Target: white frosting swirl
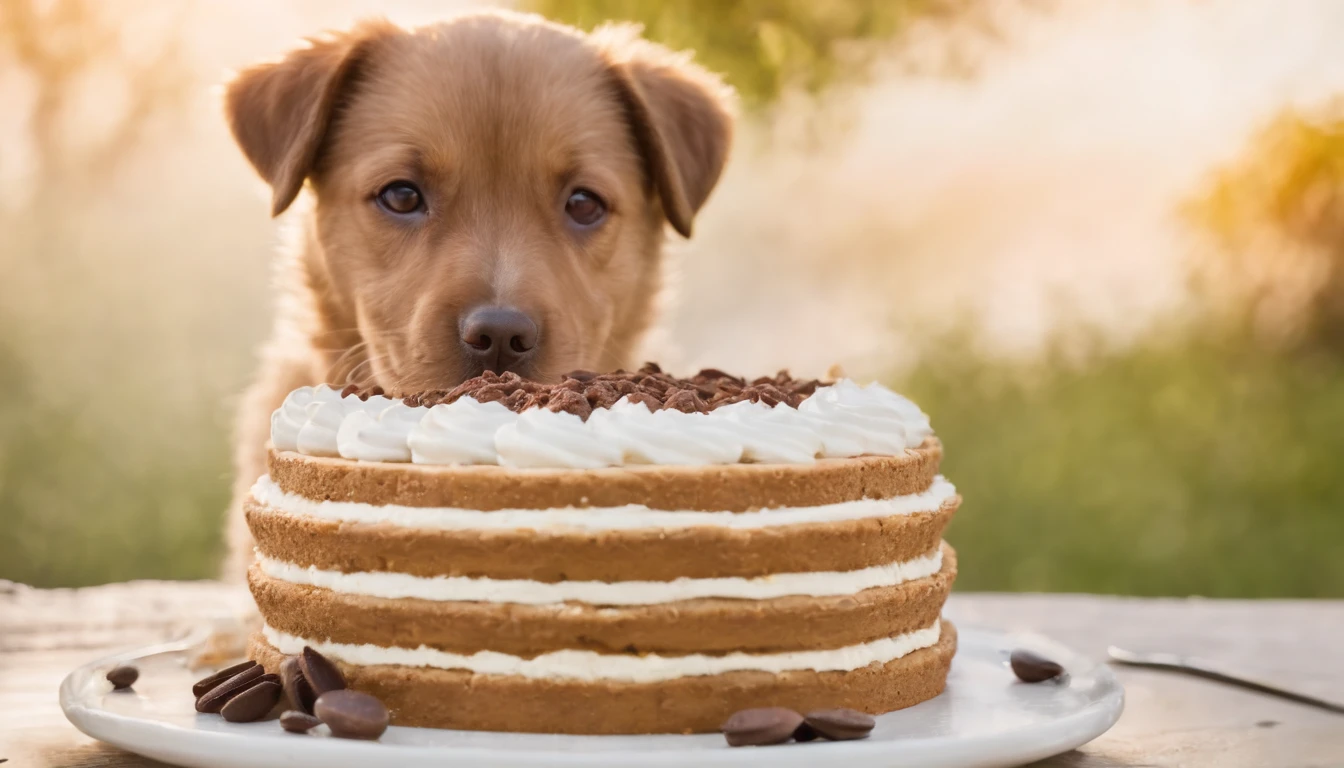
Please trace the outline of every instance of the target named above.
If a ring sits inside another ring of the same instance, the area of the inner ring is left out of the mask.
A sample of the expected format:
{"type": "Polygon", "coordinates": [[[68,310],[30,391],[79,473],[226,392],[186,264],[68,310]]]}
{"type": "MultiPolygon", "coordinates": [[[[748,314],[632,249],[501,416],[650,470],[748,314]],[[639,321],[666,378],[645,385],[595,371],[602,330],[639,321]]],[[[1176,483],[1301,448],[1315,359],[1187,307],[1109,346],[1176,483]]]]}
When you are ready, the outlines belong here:
{"type": "Polygon", "coordinates": [[[293,450],[316,456],[343,456],[369,461],[412,461],[423,464],[497,464],[519,468],[592,468],[630,464],[707,465],[743,461],[763,463],[810,463],[819,456],[898,455],[921,444],[933,433],[928,418],[913,402],[877,383],[861,386],[847,379],[819,388],[796,409],[780,404],[773,407],[747,402],[718,407],[707,414],[690,414],[670,409],[654,411],[623,398],[609,409],[596,409],[586,423],[571,414],[531,408],[519,416],[497,402],[481,403],[470,397],[428,409],[403,407],[385,418],[375,418],[396,402],[384,396],[340,398],[338,392],[326,386],[296,389],[272,416],[271,440],[277,450],[293,450]],[[349,418],[343,440],[339,432],[349,418]]]}
{"type": "Polygon", "coordinates": [[[625,397],[608,409],[595,410],[587,422],[599,437],[619,447],[623,461],[628,464],[678,465],[703,465],[736,463],[742,459],[743,446],[734,433],[706,414],[682,412],[674,409],[650,410],[647,405],[632,403],[625,397]]]}
{"type": "Polygon", "coordinates": [[[524,411],[513,421],[499,428],[495,436],[495,446],[501,466],[516,468],[560,468],[593,469],[620,465],[621,449],[608,440],[603,439],[579,416],[565,412],[554,412],[543,409],[530,409],[524,411]]]}
{"type": "Polygon", "coordinates": [[[901,416],[905,428],[907,448],[917,447],[933,434],[929,417],[911,400],[876,382],[873,382],[864,387],[864,391],[876,400],[885,403],[901,416]]]}
{"type": "Polygon", "coordinates": [[[342,422],[337,434],[337,444],[340,455],[344,458],[355,460],[381,462],[410,462],[412,457],[408,439],[413,429],[420,421],[428,409],[421,407],[411,407],[396,401],[375,415],[366,410],[357,409],[347,415],[342,422]]]}
{"type": "Polygon", "coordinates": [[[499,428],[516,420],[518,415],[499,402],[482,403],[471,397],[463,397],[450,404],[433,405],[410,433],[409,442],[412,462],[420,464],[448,465],[499,464],[494,439],[499,428]]]}
{"type": "Polygon", "coordinates": [[[885,388],[861,387],[846,378],[830,386],[817,389],[814,394],[802,402],[798,410],[814,419],[823,444],[822,455],[828,457],[850,457],[864,454],[885,455],[898,455],[911,445],[907,439],[905,409],[878,392],[885,388]]]}
{"type": "Polygon", "coordinates": [[[339,401],[341,392],[325,384],[314,387],[300,387],[289,394],[279,408],[274,411],[271,418],[271,443],[276,450],[287,451],[297,451],[298,434],[308,417],[309,406],[315,403],[339,401]]]}
{"type": "Polygon", "coordinates": [[[743,445],[743,460],[761,463],[813,463],[823,446],[816,421],[783,403],[771,407],[759,402],[743,401],[715,409],[709,414],[716,422],[732,433],[735,439],[743,445]]]}
{"type": "Polygon", "coordinates": [[[340,455],[337,439],[340,427],[347,415],[359,409],[374,415],[395,402],[385,396],[377,395],[364,400],[351,396],[332,401],[310,403],[307,412],[307,419],[297,434],[296,447],[299,452],[307,455],[335,457],[340,455]]]}

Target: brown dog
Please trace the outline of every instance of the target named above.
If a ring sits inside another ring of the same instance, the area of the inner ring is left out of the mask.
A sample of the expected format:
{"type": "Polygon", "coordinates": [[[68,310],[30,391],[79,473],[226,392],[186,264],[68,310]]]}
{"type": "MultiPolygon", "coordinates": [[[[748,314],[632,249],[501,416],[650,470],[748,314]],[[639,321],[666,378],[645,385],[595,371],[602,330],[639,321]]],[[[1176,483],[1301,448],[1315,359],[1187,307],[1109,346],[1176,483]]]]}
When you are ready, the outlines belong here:
{"type": "Polygon", "coordinates": [[[286,211],[307,181],[312,192],[299,246],[284,258],[279,311],[257,381],[246,394],[239,416],[229,575],[241,576],[252,549],[239,507],[250,486],[264,470],[270,414],[293,388],[324,382],[382,386],[391,393],[450,387],[487,369],[546,379],[575,368],[608,369],[627,366],[650,319],[660,280],[660,250],[666,222],[684,237],[723,169],[731,137],[731,95],[719,80],[680,56],[638,38],[629,28],[606,28],[589,35],[527,15],[493,13],[467,16],[409,31],[378,20],[316,41],[282,60],[245,70],[227,88],[227,113],[237,143],[273,191],[273,215],[286,211]]]}

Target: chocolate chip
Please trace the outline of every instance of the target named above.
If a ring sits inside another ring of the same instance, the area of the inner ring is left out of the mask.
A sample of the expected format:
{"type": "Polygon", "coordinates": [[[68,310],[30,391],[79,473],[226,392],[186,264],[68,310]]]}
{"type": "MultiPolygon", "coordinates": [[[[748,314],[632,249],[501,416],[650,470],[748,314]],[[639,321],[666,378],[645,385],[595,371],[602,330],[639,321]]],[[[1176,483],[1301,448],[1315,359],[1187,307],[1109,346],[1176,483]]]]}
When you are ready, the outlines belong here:
{"type": "Polygon", "coordinates": [[[587,383],[592,381],[600,375],[592,371],[581,369],[576,369],[565,374],[565,378],[574,379],[580,382],[587,383]]]}
{"type": "Polygon", "coordinates": [[[129,689],[137,680],[139,676],[139,672],[136,667],[128,665],[119,665],[107,672],[106,679],[113,684],[114,690],[122,690],[129,689]]]}
{"type": "Polygon", "coordinates": [[[195,707],[198,712],[207,713],[218,713],[231,698],[253,684],[265,674],[264,669],[259,665],[253,665],[218,684],[197,699],[195,707]]]}
{"type": "Polygon", "coordinates": [[[304,676],[299,662],[299,658],[295,656],[290,656],[283,661],[280,668],[280,675],[282,687],[289,707],[294,710],[311,714],[316,695],[304,676]]]}
{"type": "Polygon", "coordinates": [[[359,393],[360,389],[357,385],[352,383],[347,385],[341,390],[340,395],[341,398],[345,398],[351,395],[359,393]]]}
{"type": "Polygon", "coordinates": [[[813,741],[821,737],[806,721],[795,730],[793,736],[794,740],[801,743],[813,741]]]}
{"type": "Polygon", "coordinates": [[[853,740],[866,738],[875,726],[875,721],[872,716],[852,709],[841,708],[808,712],[803,722],[818,734],[828,740],[837,741],[853,740]]]}
{"type": "Polygon", "coordinates": [[[325,693],[346,688],[346,682],[340,670],[327,658],[309,646],[305,646],[300,657],[300,667],[306,680],[318,698],[325,693]]]}
{"type": "Polygon", "coordinates": [[[640,373],[654,374],[658,374],[663,372],[660,366],[654,362],[645,362],[643,366],[639,370],[640,373]]]}
{"type": "Polygon", "coordinates": [[[293,733],[304,733],[321,724],[321,720],[308,713],[289,709],[281,714],[279,720],[281,726],[285,731],[293,733]]]}
{"type": "Polygon", "coordinates": [[[722,725],[721,729],[729,746],[760,746],[778,744],[788,741],[803,721],[803,717],[795,711],[780,707],[745,709],[735,713],[722,725]]]}
{"type": "Polygon", "coordinates": [[[253,722],[266,716],[274,707],[281,697],[282,689],[280,683],[273,681],[264,681],[253,685],[232,697],[219,711],[224,720],[236,723],[253,722]]]}
{"type": "Polygon", "coordinates": [[[320,694],[313,709],[317,717],[330,728],[333,736],[343,738],[373,740],[379,738],[389,725],[389,714],[385,706],[377,698],[364,693],[348,690],[335,690],[320,694]]]}
{"type": "Polygon", "coordinates": [[[1064,671],[1062,665],[1026,649],[1013,650],[1010,656],[1010,666],[1017,677],[1021,680],[1028,683],[1035,683],[1053,679],[1061,675],[1064,671]]]}
{"type": "Polygon", "coordinates": [[[249,660],[220,670],[213,674],[202,679],[194,684],[192,690],[194,696],[200,697],[225,680],[245,670],[258,665],[255,661],[249,660]]]}

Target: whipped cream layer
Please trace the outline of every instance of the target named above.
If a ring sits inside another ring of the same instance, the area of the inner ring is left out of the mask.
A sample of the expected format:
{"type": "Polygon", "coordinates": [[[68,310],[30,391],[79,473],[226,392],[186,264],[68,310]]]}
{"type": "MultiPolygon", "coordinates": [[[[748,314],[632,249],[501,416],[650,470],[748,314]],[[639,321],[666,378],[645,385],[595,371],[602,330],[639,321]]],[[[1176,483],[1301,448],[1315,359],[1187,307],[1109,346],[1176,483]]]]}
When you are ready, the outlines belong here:
{"type": "Polygon", "coordinates": [[[562,468],[583,469],[640,464],[701,466],[742,462],[775,463],[810,463],[819,458],[898,454],[922,444],[932,433],[928,418],[914,403],[877,383],[862,386],[846,379],[818,389],[795,409],[782,403],[773,407],[746,401],[700,413],[650,409],[623,399],[610,408],[597,408],[586,421],[570,413],[531,408],[517,415],[498,403],[481,403],[470,397],[430,408],[413,407],[380,395],[365,400],[340,394],[326,385],[296,389],[272,416],[271,441],[276,449],[352,460],[433,464],[497,464],[517,468],[562,468]]]}
{"type": "Polygon", "coordinates": [[[713,656],[696,654],[677,656],[606,654],[580,650],[551,651],[529,659],[491,651],[481,651],[466,656],[422,646],[416,649],[330,642],[313,638],[299,638],[264,625],[263,636],[282,654],[298,654],[307,645],[330,657],[358,666],[393,665],[470,671],[479,674],[519,676],[532,679],[557,679],[651,683],[685,677],[721,674],[738,671],[757,671],[780,673],[797,670],[830,671],[852,671],[875,663],[883,664],[937,644],[942,631],[939,621],[930,627],[857,645],[834,649],[763,654],[734,653],[713,656]]]}
{"type": "Polygon", "coordinates": [[[542,532],[654,529],[681,529],[705,526],[734,529],[755,529],[810,523],[822,523],[934,512],[956,497],[955,486],[939,475],[925,492],[882,499],[868,499],[807,507],[788,507],[747,512],[655,510],[640,504],[615,507],[573,507],[550,509],[506,509],[487,511],[452,508],[414,507],[312,499],[285,491],[265,474],[250,489],[253,500],[273,510],[288,514],[350,523],[389,524],[405,528],[433,530],[502,530],[531,529],[542,532]]]}
{"type": "Polygon", "coordinates": [[[938,573],[942,566],[942,550],[923,557],[851,571],[827,571],[772,574],[760,577],[681,578],[670,581],[630,581],[612,582],[578,581],[546,582],[465,577],[425,577],[393,572],[344,572],[318,569],[258,556],[262,570],[267,576],[286,582],[329,589],[339,593],[392,599],[411,598],[435,601],[456,601],[545,605],[577,602],[598,606],[650,605],[705,598],[720,598],[762,600],[791,596],[821,597],[853,594],[870,588],[894,586],[938,573]]]}

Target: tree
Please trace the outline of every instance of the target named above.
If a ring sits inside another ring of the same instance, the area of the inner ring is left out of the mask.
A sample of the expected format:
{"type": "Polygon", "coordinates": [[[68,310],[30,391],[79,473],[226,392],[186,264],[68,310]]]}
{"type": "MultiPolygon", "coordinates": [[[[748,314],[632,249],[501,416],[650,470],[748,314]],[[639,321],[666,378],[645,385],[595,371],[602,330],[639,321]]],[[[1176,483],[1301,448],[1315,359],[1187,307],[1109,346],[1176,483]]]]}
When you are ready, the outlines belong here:
{"type": "Polygon", "coordinates": [[[721,74],[739,91],[746,109],[759,109],[773,103],[787,88],[796,87],[814,95],[837,82],[859,80],[867,74],[879,49],[866,43],[895,41],[921,21],[972,20],[987,32],[985,12],[991,4],[956,0],[672,0],[656,3],[643,0],[531,0],[524,5],[544,15],[588,30],[610,20],[642,23],[646,37],[678,50],[693,50],[700,64],[721,74]]]}
{"type": "Polygon", "coordinates": [[[1285,111],[1255,136],[1240,159],[1216,171],[1200,194],[1186,206],[1186,215],[1207,238],[1207,246],[1193,262],[1196,286],[1228,308],[1236,321],[1264,337],[1283,343],[1322,346],[1344,354],[1344,97],[1313,112],[1285,111]]]}

